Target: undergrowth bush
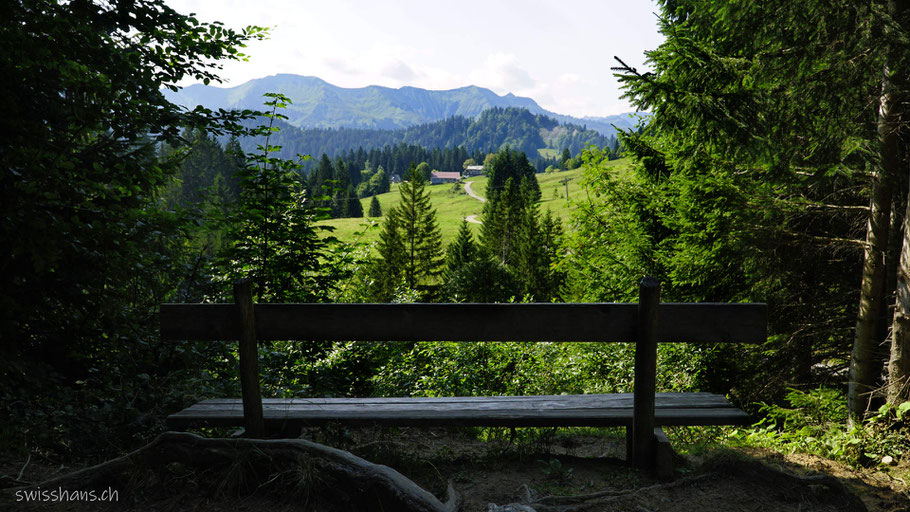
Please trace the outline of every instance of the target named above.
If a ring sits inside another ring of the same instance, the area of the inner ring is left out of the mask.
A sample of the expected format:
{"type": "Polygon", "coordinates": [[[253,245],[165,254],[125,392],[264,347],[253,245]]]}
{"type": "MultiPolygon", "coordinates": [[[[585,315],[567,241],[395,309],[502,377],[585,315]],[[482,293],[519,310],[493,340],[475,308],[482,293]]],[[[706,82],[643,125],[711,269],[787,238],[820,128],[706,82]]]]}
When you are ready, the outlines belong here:
{"type": "Polygon", "coordinates": [[[738,443],[769,448],[787,453],[803,452],[817,455],[853,465],[870,465],[881,464],[888,456],[897,461],[910,450],[910,402],[897,407],[885,405],[876,414],[860,425],[848,430],[846,425],[847,413],[845,398],[840,390],[821,387],[807,391],[791,389],[785,397],[789,407],[763,403],[760,410],[764,418],[751,429],[739,430],[734,433],[734,438],[738,443]]]}

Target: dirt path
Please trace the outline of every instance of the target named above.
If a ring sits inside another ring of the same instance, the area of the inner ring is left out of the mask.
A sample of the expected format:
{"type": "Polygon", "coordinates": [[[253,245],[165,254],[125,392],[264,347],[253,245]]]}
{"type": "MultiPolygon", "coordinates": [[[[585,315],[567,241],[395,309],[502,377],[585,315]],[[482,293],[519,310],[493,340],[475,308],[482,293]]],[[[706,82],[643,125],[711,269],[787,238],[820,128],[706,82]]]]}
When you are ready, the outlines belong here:
{"type": "Polygon", "coordinates": [[[472,186],[472,182],[465,182],[464,184],[464,188],[467,194],[473,198],[481,202],[486,202],[486,199],[482,197],[477,195],[472,189],[471,186],[472,186]]]}
{"type": "MultiPolygon", "coordinates": [[[[486,202],[486,199],[482,197],[477,195],[471,188],[473,182],[464,182],[464,188],[465,192],[471,197],[481,202],[486,202]]],[[[476,218],[479,216],[475,214],[466,217],[467,222],[478,224],[482,224],[482,222],[476,218]]]]}

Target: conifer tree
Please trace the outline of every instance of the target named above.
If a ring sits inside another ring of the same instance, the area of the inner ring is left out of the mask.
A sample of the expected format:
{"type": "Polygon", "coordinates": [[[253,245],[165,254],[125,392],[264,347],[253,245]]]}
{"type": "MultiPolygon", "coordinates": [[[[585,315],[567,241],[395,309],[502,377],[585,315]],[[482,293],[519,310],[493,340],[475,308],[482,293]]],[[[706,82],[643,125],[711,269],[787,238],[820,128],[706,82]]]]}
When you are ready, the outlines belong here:
{"type": "Polygon", "coordinates": [[[472,261],[476,255],[477,251],[470,228],[466,219],[463,219],[455,239],[447,248],[446,253],[446,277],[450,276],[464,266],[472,261]]]}
{"type": "Polygon", "coordinates": [[[327,155],[323,153],[318,166],[311,172],[308,182],[308,193],[311,198],[323,198],[317,200],[317,205],[322,206],[326,206],[328,202],[324,200],[324,196],[332,197],[332,191],[329,183],[334,179],[335,171],[331,161],[327,155]]]}
{"type": "Polygon", "coordinates": [[[370,268],[371,282],[370,291],[372,301],[389,302],[395,297],[397,289],[401,285],[406,251],[402,237],[398,216],[392,214],[391,210],[383,222],[376,248],[378,256],[372,263],[370,268]]]}
{"type": "Polygon", "coordinates": [[[371,200],[368,213],[368,216],[373,218],[382,216],[381,206],[376,196],[374,195],[371,200]]]}
{"type": "MultiPolygon", "coordinates": [[[[901,252],[897,221],[907,185],[895,189],[889,168],[908,147],[895,132],[907,130],[906,100],[910,28],[905,2],[744,2],[702,3],[662,1],[661,25],[667,42],[648,54],[652,68],[646,73],[621,65],[627,95],[640,110],[653,112],[647,128],[621,138],[624,145],[639,161],[633,178],[621,180],[603,174],[592,181],[607,201],[578,217],[587,240],[572,249],[577,256],[599,241],[604,253],[595,256],[601,268],[613,267],[614,276],[590,280],[605,282],[655,269],[675,300],[764,300],[777,305],[770,324],[773,332],[786,334],[761,363],[763,372],[777,376],[780,387],[812,378],[815,363],[847,358],[845,337],[855,334],[847,404],[854,419],[861,419],[874,400],[886,356],[881,349],[888,334],[888,303],[894,295],[897,260],[901,252]],[[868,218],[866,241],[858,239],[856,227],[868,218]]],[[[900,339],[900,315],[892,323],[893,340],[900,339]]]]}
{"type": "Polygon", "coordinates": [[[518,281],[509,269],[492,258],[486,248],[475,243],[467,221],[463,220],[456,238],[448,247],[446,253],[446,267],[442,292],[444,299],[456,302],[504,302],[516,296],[516,290],[519,286],[518,281]]]}
{"type": "MultiPolygon", "coordinates": [[[[398,206],[389,210],[384,220],[383,231],[387,240],[374,267],[375,271],[386,274],[399,281],[400,285],[419,292],[422,299],[426,300],[433,297],[443,262],[443,252],[440,234],[436,219],[436,212],[432,208],[429,195],[423,175],[412,165],[408,172],[407,179],[400,186],[401,199],[398,206]]],[[[387,280],[383,278],[382,286],[378,287],[379,295],[387,300],[393,298],[387,294],[391,288],[387,280]]]]}
{"type": "Polygon", "coordinates": [[[509,177],[505,182],[503,188],[491,197],[489,187],[487,196],[488,200],[484,203],[481,239],[483,244],[494,259],[501,264],[508,266],[512,264],[518,230],[525,217],[525,202],[518,189],[514,184],[514,178],[509,177]]]}
{"type": "Polygon", "coordinates": [[[363,218],[363,209],[360,200],[355,193],[353,185],[349,185],[346,192],[346,202],[345,217],[354,218],[363,218]]]}

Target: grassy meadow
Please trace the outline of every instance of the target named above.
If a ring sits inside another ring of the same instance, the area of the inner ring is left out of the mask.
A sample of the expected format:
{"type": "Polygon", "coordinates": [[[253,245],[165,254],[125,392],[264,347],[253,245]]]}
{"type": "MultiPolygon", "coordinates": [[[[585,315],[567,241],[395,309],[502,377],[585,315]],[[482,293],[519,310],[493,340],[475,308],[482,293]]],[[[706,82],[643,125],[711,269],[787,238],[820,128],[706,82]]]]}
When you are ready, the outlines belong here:
{"type": "MultiPolygon", "coordinates": [[[[484,204],[464,192],[463,184],[439,184],[426,186],[431,196],[431,202],[437,213],[437,219],[444,244],[448,244],[455,236],[463,218],[473,215],[480,217],[484,204]]],[[[568,228],[573,208],[573,202],[585,198],[585,191],[582,185],[584,167],[574,170],[536,174],[541,192],[540,210],[543,212],[549,209],[562,220],[564,228],[568,228]],[[565,195],[568,190],[568,201],[565,195]]],[[[360,241],[365,242],[372,242],[378,239],[379,228],[382,218],[372,219],[365,217],[326,220],[319,224],[335,227],[334,235],[341,240],[348,242],[360,241]]],[[[393,184],[389,192],[377,196],[384,214],[399,203],[400,197],[397,184],[393,184]]],[[[488,179],[482,175],[464,180],[471,183],[473,192],[484,198],[488,179]]],[[[606,163],[610,168],[625,169],[630,163],[630,159],[621,159],[606,163]]],[[[368,212],[371,198],[360,199],[364,212],[368,212]]],[[[480,224],[470,223],[475,235],[479,234],[480,224]]]]}

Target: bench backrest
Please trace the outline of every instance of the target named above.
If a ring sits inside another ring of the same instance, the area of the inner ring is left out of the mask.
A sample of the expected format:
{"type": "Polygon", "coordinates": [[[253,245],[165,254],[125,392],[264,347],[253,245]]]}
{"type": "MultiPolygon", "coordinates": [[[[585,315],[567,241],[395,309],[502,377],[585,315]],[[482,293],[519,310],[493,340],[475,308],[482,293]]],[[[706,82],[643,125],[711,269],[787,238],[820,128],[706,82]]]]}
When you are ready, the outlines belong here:
{"type": "MultiPolygon", "coordinates": [[[[259,340],[394,341],[534,341],[635,342],[637,338],[636,321],[638,304],[606,303],[564,304],[254,304],[255,337],[259,340]]],[[[766,339],[766,308],[764,304],[664,303],[658,307],[657,342],[717,343],[724,342],[760,343],[766,339]]],[[[164,339],[219,340],[239,339],[242,328],[236,304],[162,304],[160,308],[161,334],[164,339]]]]}

